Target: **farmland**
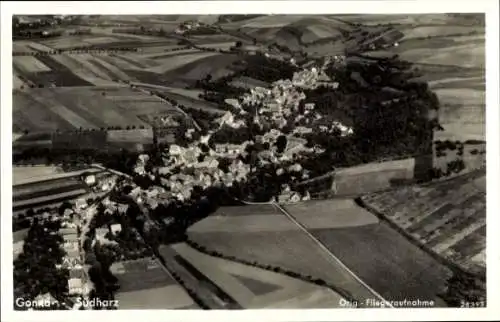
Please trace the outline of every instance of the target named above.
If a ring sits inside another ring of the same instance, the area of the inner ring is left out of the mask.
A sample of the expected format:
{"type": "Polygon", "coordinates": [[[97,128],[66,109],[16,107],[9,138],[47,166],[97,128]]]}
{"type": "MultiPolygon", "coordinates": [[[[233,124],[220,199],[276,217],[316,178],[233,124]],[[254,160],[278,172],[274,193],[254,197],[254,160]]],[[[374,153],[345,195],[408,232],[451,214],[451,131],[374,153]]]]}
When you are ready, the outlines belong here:
{"type": "Polygon", "coordinates": [[[431,251],[468,271],[484,274],[485,266],[484,252],[486,239],[485,234],[486,217],[485,178],[485,170],[479,170],[474,172],[443,181],[416,187],[408,187],[395,191],[372,194],[362,197],[363,202],[370,208],[379,213],[413,239],[431,251]]]}
{"type": "Polygon", "coordinates": [[[292,216],[364,281],[388,300],[401,300],[405,298],[418,298],[424,300],[434,300],[437,306],[445,306],[438,296],[444,289],[446,279],[451,273],[449,269],[415,246],[384,222],[379,221],[377,217],[356,205],[352,200],[335,199],[326,201],[313,201],[301,204],[284,206],[287,212],[292,216]]]}
{"type": "Polygon", "coordinates": [[[30,129],[34,131],[49,131],[79,129],[97,129],[110,127],[141,126],[150,126],[139,119],[138,115],[156,112],[168,112],[177,113],[173,108],[159,99],[148,95],[138,90],[125,87],[83,87],[79,88],[64,88],[36,89],[28,93],[20,92],[14,95],[14,99],[18,98],[18,104],[14,104],[14,126],[23,129],[30,129]],[[16,114],[24,116],[16,119],[16,114]]]}
{"type": "Polygon", "coordinates": [[[399,180],[411,180],[414,178],[415,158],[401,160],[381,162],[379,163],[364,164],[359,166],[335,170],[334,189],[338,195],[353,195],[367,192],[387,189],[391,187],[399,180]]]}
{"type": "Polygon", "coordinates": [[[53,166],[32,166],[13,167],[13,212],[21,212],[29,208],[36,209],[43,207],[54,207],[66,200],[70,200],[79,197],[88,193],[89,189],[79,178],[82,174],[88,173],[99,174],[103,170],[92,168],[78,171],[68,172],[63,172],[60,168],[53,166]]]}
{"type": "Polygon", "coordinates": [[[80,175],[84,173],[94,173],[101,172],[102,170],[94,168],[70,172],[64,172],[60,167],[54,166],[14,166],[13,169],[13,186],[16,186],[45,181],[56,179],[71,177],[75,177],[80,175]]]}
{"type": "Polygon", "coordinates": [[[277,273],[228,260],[207,255],[196,250],[183,243],[165,247],[161,251],[162,255],[167,258],[168,266],[190,287],[198,292],[199,296],[207,302],[211,308],[244,308],[248,309],[277,308],[332,308],[339,307],[341,297],[330,289],[277,273]]]}
{"type": "Polygon", "coordinates": [[[197,309],[196,305],[188,295],[162,267],[160,263],[156,260],[148,259],[137,260],[114,263],[111,268],[112,273],[118,278],[120,286],[119,290],[115,296],[119,303],[119,309],[186,309],[184,308],[197,309]]]}
{"type": "MultiPolygon", "coordinates": [[[[278,15],[241,17],[199,16],[82,16],[78,26],[70,26],[61,35],[26,37],[13,43],[13,160],[20,164],[61,164],[61,167],[13,167],[13,211],[15,219],[34,216],[77,198],[95,200],[99,186],[91,189],[79,177],[87,171],[102,175],[108,171],[94,168],[65,173],[62,168],[98,163],[126,174],[110,194],[110,202],[92,206],[96,224],[107,219],[124,227],[134,225],[134,234],[116,234],[124,238],[146,240],[156,257],[115,263],[110,267],[120,286],[115,295],[122,309],[201,309],[340,308],[342,300],[357,301],[358,307],[373,307],[366,300],[431,300],[438,308],[450,303],[442,296],[451,275],[462,270],[484,277],[486,233],[485,169],[485,51],[484,17],[445,15],[358,15],[330,16],[278,15]],[[211,120],[228,113],[230,100],[255,87],[268,87],[280,78],[294,80],[276,85],[272,91],[253,90],[243,101],[249,113],[242,117],[248,126],[224,125],[208,142],[226,143],[263,135],[261,142],[247,145],[223,179],[216,180],[230,158],[214,154],[196,139],[212,130],[211,120]],[[315,198],[326,190],[334,199],[277,204],[273,202],[221,208],[220,190],[263,201],[290,187],[290,195],[315,198]],[[284,135],[299,125],[306,128],[298,145],[284,153],[278,151],[284,135]],[[336,133],[334,120],[351,127],[354,131],[336,133]],[[416,179],[422,170],[437,180],[425,183],[416,179]],[[248,181],[225,185],[245,170],[248,181]],[[199,146],[189,152],[167,145],[199,146]],[[297,152],[303,145],[316,154],[297,152]],[[208,170],[189,163],[205,163],[208,170]],[[217,25],[205,26],[190,19],[217,25]],[[435,117],[442,126],[428,122],[435,117]]],[[[16,253],[23,247],[16,243],[16,253]]]]}
{"type": "Polygon", "coordinates": [[[415,63],[413,67],[419,79],[429,81],[429,86],[437,95],[441,104],[439,119],[444,129],[435,133],[435,139],[444,140],[448,139],[465,141],[469,139],[484,140],[485,136],[485,47],[484,16],[479,15],[429,15],[395,16],[391,18],[383,16],[352,16],[342,19],[355,20],[360,18],[359,22],[364,24],[387,23],[397,23],[396,29],[400,30],[405,36],[399,42],[397,47],[366,53],[370,55],[380,56],[398,54],[400,58],[415,63]]]}
{"type": "Polygon", "coordinates": [[[329,253],[318,247],[316,243],[276,208],[269,205],[265,213],[261,214],[262,206],[232,207],[222,207],[212,215],[191,227],[188,231],[189,238],[193,241],[209,250],[216,251],[226,256],[230,256],[250,262],[277,267],[315,279],[319,278],[345,292],[360,301],[367,298],[374,298],[373,294],[356,280],[335,261],[329,253]],[[248,208],[248,212],[244,208],[248,208]]]}

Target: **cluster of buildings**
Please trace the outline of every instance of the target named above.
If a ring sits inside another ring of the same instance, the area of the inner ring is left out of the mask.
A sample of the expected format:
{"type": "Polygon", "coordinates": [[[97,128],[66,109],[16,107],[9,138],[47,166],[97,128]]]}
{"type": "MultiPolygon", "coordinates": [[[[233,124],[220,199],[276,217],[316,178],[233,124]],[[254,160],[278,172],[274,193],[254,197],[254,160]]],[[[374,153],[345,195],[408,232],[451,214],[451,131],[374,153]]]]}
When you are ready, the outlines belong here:
{"type": "MultiPolygon", "coordinates": [[[[196,185],[204,189],[217,185],[231,186],[235,182],[244,182],[255,169],[241,160],[238,156],[246,156],[246,146],[258,143],[269,143],[269,149],[258,153],[259,165],[273,164],[279,165],[277,174],[290,173],[304,179],[308,179],[308,172],[301,167],[299,160],[305,154],[316,154],[324,151],[317,147],[309,148],[305,146],[306,140],[301,137],[305,134],[314,131],[312,121],[322,118],[312,103],[305,104],[305,113],[299,113],[299,105],[306,97],[304,89],[314,89],[322,85],[338,88],[338,83],[332,81],[325,73],[325,67],[332,62],[328,60],[321,68],[312,67],[295,73],[291,79],[274,82],[271,88],[256,87],[239,99],[231,100],[227,102],[240,111],[235,114],[229,111],[215,122],[219,125],[206,136],[186,147],[171,145],[167,154],[163,159],[163,166],[147,171],[148,155],[140,155],[134,171],[139,175],[148,176],[153,180],[159,175],[162,187],[155,187],[147,191],[142,191],[141,200],[154,208],[159,203],[174,199],[181,201],[189,200],[196,185]],[[214,149],[208,147],[207,143],[213,133],[225,125],[237,130],[247,126],[246,121],[242,116],[249,113],[241,106],[253,105],[258,107],[253,120],[255,124],[270,124],[271,129],[266,133],[242,144],[216,144],[214,149]],[[303,118],[307,119],[304,125],[296,126],[292,132],[286,135],[281,131],[290,122],[296,123],[303,118]],[[275,144],[279,136],[287,136],[287,146],[284,152],[278,153],[275,144]],[[232,160],[226,173],[219,168],[220,159],[232,160]]],[[[318,130],[330,133],[337,130],[344,136],[353,135],[353,129],[336,120],[328,126],[323,126],[318,130]]],[[[283,187],[283,195],[280,200],[301,200],[311,198],[307,195],[302,196],[290,190],[290,187],[283,187]]],[[[334,58],[334,62],[341,61],[341,58],[334,58]]]]}
{"type": "MultiPolygon", "coordinates": [[[[59,232],[62,236],[64,241],[63,248],[66,253],[61,264],[56,268],[65,268],[69,270],[69,278],[67,282],[68,286],[68,293],[73,302],[78,303],[77,298],[89,299],[89,295],[94,287],[87,273],[90,266],[84,264],[84,253],[81,246],[81,239],[85,237],[82,234],[82,228],[83,220],[81,212],[84,209],[75,208],[69,208],[65,210],[61,220],[62,221],[61,228],[59,232]]],[[[74,309],[79,309],[80,307],[76,304],[75,305],[74,309]]]]}
{"type": "Polygon", "coordinates": [[[149,177],[154,180],[158,175],[163,188],[156,187],[151,191],[146,193],[144,200],[154,209],[156,204],[155,199],[160,199],[165,202],[171,199],[176,199],[180,201],[185,201],[190,199],[193,191],[197,186],[203,189],[218,185],[231,186],[235,181],[240,182],[245,181],[250,170],[250,166],[234,157],[243,152],[246,145],[218,145],[215,150],[207,147],[208,151],[204,152],[198,145],[192,145],[188,147],[183,147],[176,145],[171,145],[168,154],[164,159],[164,166],[156,168],[154,172],[146,173],[146,163],[148,160],[148,155],[141,155],[138,159],[135,170],[137,174],[149,177]],[[228,167],[226,173],[219,168],[219,158],[232,158],[232,162],[228,167]]]}

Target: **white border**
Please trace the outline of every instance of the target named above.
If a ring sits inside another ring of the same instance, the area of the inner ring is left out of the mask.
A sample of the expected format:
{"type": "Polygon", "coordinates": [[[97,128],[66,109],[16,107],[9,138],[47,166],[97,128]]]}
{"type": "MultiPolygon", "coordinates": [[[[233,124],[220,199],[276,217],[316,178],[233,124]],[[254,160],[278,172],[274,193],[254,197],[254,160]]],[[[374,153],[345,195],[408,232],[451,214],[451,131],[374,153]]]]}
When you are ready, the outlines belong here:
{"type": "Polygon", "coordinates": [[[497,213],[499,206],[498,190],[500,145],[499,134],[499,86],[499,9],[497,0],[469,1],[465,0],[371,1],[352,1],[199,1],[195,2],[179,1],[154,2],[150,1],[116,2],[46,2],[40,1],[24,2],[1,2],[1,9],[1,138],[1,218],[2,298],[1,305],[2,321],[87,321],[91,319],[161,321],[198,321],[208,319],[219,321],[299,321],[355,320],[359,321],[446,320],[489,320],[500,317],[496,303],[500,303],[499,290],[500,280],[497,273],[500,272],[498,251],[499,237],[497,230],[500,225],[497,213]],[[12,99],[12,63],[11,14],[178,14],[267,13],[300,14],[377,13],[443,13],[448,12],[486,12],[486,35],[487,123],[486,127],[487,141],[487,231],[488,235],[487,248],[488,309],[396,309],[280,310],[212,311],[163,311],[153,310],[127,311],[29,312],[13,312],[12,307],[12,233],[11,229],[12,183],[12,139],[12,117],[11,113],[12,99]]]}

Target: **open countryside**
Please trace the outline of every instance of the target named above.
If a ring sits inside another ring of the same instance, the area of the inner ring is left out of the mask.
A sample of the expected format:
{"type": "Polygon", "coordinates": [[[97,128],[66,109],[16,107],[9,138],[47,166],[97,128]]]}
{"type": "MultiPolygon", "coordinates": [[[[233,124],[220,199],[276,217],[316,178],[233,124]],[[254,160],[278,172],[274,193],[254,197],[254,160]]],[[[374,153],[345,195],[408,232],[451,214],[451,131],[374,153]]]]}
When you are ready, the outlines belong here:
{"type": "MultiPolygon", "coordinates": [[[[152,309],[203,310],[415,307],[416,300],[425,308],[460,307],[464,301],[486,307],[486,147],[485,124],[485,17],[481,14],[421,14],[417,15],[61,15],[13,16],[13,192],[14,298],[22,297],[37,303],[49,303],[51,310],[152,309]]],[[[16,310],[32,309],[14,304],[16,310]]]]}

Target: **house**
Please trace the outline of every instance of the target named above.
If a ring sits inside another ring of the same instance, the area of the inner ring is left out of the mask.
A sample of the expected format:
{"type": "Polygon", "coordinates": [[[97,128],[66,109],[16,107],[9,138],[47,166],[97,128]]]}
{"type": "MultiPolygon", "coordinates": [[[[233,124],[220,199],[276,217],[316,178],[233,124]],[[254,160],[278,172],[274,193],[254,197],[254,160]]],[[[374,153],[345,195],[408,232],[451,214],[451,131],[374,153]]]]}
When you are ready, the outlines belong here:
{"type": "Polygon", "coordinates": [[[87,185],[92,186],[96,184],[96,179],[95,175],[89,175],[85,177],[85,180],[84,180],[87,185]]]}
{"type": "Polygon", "coordinates": [[[83,198],[81,198],[76,200],[76,204],[75,205],[77,209],[85,209],[87,206],[88,205],[85,199],[83,198]]]}
{"type": "Polygon", "coordinates": [[[301,200],[301,198],[299,194],[297,193],[293,193],[290,199],[290,202],[295,203],[300,202],[301,200]]]}
{"type": "Polygon", "coordinates": [[[122,229],[121,224],[114,224],[110,226],[112,234],[116,235],[120,232],[121,232],[122,229]]]}
{"type": "Polygon", "coordinates": [[[79,267],[74,267],[69,270],[69,275],[70,279],[74,279],[72,278],[84,280],[86,277],[85,271],[83,268],[83,266],[79,265],[79,267]]]}
{"type": "Polygon", "coordinates": [[[73,209],[69,208],[68,208],[64,210],[63,217],[67,218],[71,218],[71,215],[75,213],[74,212],[73,209]]]}
{"type": "Polygon", "coordinates": [[[108,228],[104,228],[100,227],[102,228],[96,228],[95,230],[95,234],[96,238],[101,239],[99,238],[104,238],[107,233],[109,232],[108,228]]]}
{"type": "Polygon", "coordinates": [[[68,281],[68,291],[69,295],[78,295],[83,294],[83,284],[82,279],[78,278],[70,278],[68,281]]]}
{"type": "Polygon", "coordinates": [[[65,235],[63,236],[64,242],[63,246],[66,252],[73,250],[78,250],[79,240],[77,234],[73,234],[69,235],[65,235]]]}

